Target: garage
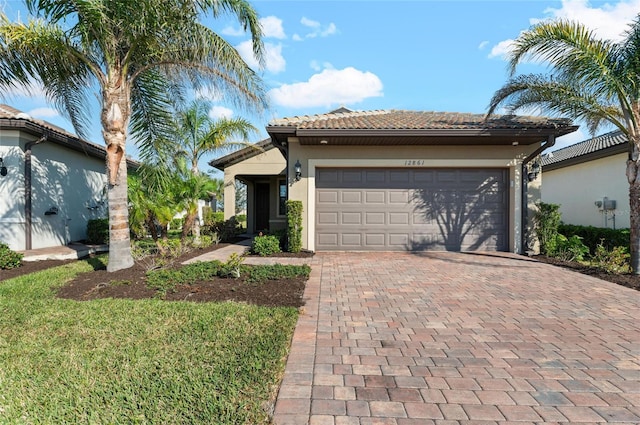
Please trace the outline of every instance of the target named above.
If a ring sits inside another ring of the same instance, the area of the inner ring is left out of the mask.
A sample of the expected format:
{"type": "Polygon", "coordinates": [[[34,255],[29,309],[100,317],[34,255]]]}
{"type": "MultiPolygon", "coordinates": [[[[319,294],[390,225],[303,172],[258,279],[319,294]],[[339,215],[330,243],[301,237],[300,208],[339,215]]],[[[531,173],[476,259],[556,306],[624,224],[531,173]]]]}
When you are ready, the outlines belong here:
{"type": "Polygon", "coordinates": [[[317,251],[347,250],[410,251],[435,250],[462,251],[508,251],[508,214],[509,210],[508,183],[508,169],[504,168],[316,168],[315,215],[315,238],[317,251]]]}

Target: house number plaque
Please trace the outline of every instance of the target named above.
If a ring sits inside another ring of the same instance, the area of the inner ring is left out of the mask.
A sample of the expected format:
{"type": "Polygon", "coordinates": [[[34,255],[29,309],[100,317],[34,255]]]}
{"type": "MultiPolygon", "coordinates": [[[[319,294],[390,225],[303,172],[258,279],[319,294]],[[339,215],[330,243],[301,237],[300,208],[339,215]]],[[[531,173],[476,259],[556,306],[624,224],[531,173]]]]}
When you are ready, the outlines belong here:
{"type": "Polygon", "coordinates": [[[405,160],[404,163],[405,166],[423,166],[425,162],[424,160],[405,160]]]}

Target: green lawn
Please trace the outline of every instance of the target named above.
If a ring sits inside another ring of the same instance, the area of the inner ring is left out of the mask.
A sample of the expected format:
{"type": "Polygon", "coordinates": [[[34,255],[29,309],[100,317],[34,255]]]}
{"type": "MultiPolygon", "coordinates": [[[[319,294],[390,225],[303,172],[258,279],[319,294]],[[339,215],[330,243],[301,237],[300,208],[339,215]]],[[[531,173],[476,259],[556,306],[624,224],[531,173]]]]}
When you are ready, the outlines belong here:
{"type": "Polygon", "coordinates": [[[50,288],[62,285],[77,273],[91,270],[89,263],[82,261],[6,281],[0,282],[0,423],[169,424],[263,424],[268,423],[267,402],[272,399],[284,367],[284,360],[298,315],[295,308],[267,308],[231,303],[205,303],[169,302],[157,300],[139,301],[108,299],[86,302],[57,299],[50,288]]]}

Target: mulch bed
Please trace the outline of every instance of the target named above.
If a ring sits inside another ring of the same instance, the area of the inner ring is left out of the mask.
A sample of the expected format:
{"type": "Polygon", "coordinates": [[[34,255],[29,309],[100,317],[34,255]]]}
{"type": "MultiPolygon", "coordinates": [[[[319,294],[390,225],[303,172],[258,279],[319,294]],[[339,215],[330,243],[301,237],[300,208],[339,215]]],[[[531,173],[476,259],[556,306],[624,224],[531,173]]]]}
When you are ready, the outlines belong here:
{"type": "Polygon", "coordinates": [[[599,269],[576,262],[569,262],[546,256],[540,255],[531,257],[539,261],[565,268],[587,275],[591,276],[623,286],[640,291],[640,275],[626,274],[611,274],[599,269]]]}
{"type": "MultiPolygon", "coordinates": [[[[242,279],[222,278],[215,278],[188,285],[178,286],[174,292],[168,293],[164,299],[170,301],[181,300],[199,302],[224,301],[234,301],[263,306],[281,306],[300,307],[304,305],[303,294],[307,278],[298,278],[273,280],[260,284],[245,283],[242,279]]],[[[94,271],[79,274],[74,279],[58,290],[57,297],[82,301],[104,298],[148,299],[156,297],[156,291],[146,286],[145,275],[150,268],[151,260],[147,259],[135,263],[131,268],[108,273],[97,260],[94,271]]],[[[8,279],[17,276],[68,263],[76,260],[45,260],[34,262],[24,262],[22,266],[16,269],[0,271],[0,280],[8,279]]],[[[170,267],[178,267],[186,260],[223,247],[229,244],[219,244],[208,248],[190,251],[175,259],[170,267]]],[[[299,254],[284,254],[290,257],[311,257],[313,253],[304,252],[299,254]]]]}

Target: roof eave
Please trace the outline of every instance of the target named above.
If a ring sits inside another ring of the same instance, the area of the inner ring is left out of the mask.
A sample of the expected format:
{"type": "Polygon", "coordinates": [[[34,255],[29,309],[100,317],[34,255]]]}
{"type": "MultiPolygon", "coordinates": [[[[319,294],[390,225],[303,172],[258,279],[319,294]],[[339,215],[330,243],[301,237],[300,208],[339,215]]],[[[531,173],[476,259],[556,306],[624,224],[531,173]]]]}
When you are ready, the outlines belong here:
{"type": "MultiPolygon", "coordinates": [[[[65,134],[31,121],[22,119],[4,118],[0,118],[0,129],[5,130],[18,130],[38,137],[46,134],[51,142],[65,147],[75,151],[80,152],[99,159],[106,159],[106,150],[100,146],[69,135],[65,134]]],[[[140,162],[127,158],[128,167],[135,169],[139,167],[140,162]]]]}
{"type": "MultiPolygon", "coordinates": [[[[552,136],[559,137],[578,130],[578,126],[572,126],[548,128],[521,128],[499,129],[484,128],[470,129],[344,129],[299,129],[292,127],[269,126],[267,130],[276,144],[282,144],[288,137],[292,137],[316,139],[320,137],[331,138],[345,138],[352,137],[357,138],[394,139],[401,138],[414,138],[419,137],[427,139],[441,138],[440,143],[446,144],[447,138],[455,139],[466,138],[521,138],[530,138],[529,143],[535,143],[552,136]]],[[[320,142],[311,142],[315,144],[320,142]]]]}

